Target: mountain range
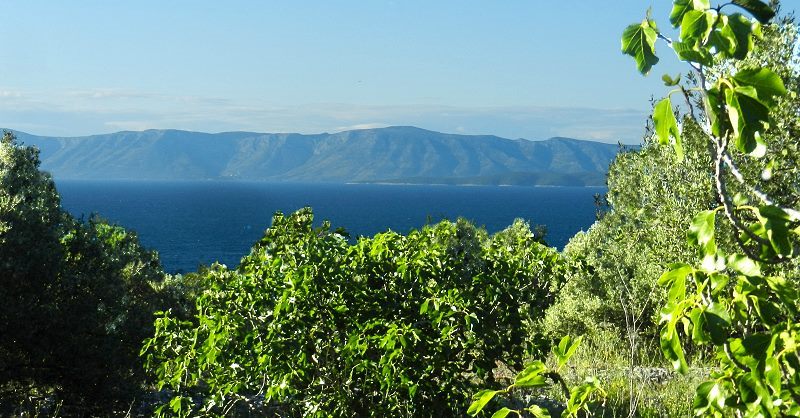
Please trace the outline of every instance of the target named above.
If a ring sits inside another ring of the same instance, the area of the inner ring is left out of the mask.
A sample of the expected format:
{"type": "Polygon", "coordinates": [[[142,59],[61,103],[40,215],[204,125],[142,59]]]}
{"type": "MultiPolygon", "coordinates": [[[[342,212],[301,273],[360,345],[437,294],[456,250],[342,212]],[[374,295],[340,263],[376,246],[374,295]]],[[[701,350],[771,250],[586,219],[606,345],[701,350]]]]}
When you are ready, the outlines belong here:
{"type": "Polygon", "coordinates": [[[354,182],[377,183],[551,185],[603,185],[608,167],[620,149],[618,145],[565,138],[555,138],[539,141],[500,138],[495,136],[446,134],[413,127],[397,126],[385,128],[354,130],[330,134],[271,134],[244,132],[230,132],[213,134],[175,130],[130,131],[81,137],[48,137],[16,132],[18,142],[39,147],[43,167],[57,179],[99,179],[188,180],[217,179],[301,182],[354,182]]]}

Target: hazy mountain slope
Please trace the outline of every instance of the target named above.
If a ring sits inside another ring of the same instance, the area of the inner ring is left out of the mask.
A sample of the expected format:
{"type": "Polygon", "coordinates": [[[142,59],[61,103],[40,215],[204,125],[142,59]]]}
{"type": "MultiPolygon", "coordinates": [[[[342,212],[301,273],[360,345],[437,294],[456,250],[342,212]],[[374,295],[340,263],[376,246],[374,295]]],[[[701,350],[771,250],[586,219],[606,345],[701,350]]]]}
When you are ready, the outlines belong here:
{"type": "Polygon", "coordinates": [[[46,137],[17,133],[19,141],[40,147],[43,168],[62,179],[140,179],[179,180],[223,178],[274,181],[322,182],[373,182],[388,181],[431,182],[493,184],[601,184],[609,164],[619,150],[616,145],[556,137],[545,141],[513,140],[490,136],[444,134],[412,127],[389,127],[313,135],[236,132],[213,134],[171,130],[152,130],[70,138],[46,137]]]}

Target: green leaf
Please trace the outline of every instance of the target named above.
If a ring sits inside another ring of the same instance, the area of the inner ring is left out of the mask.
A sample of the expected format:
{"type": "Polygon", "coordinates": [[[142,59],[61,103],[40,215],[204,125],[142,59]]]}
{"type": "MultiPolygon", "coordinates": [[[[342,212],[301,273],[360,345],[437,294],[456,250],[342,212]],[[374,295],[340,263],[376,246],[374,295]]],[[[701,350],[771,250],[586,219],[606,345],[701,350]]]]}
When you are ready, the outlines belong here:
{"type": "Polygon", "coordinates": [[[695,49],[691,44],[683,42],[673,42],[672,47],[675,52],[681,60],[698,63],[707,66],[712,66],[714,63],[713,55],[705,48],[695,49]]]}
{"type": "Polygon", "coordinates": [[[724,35],[728,37],[732,36],[735,40],[735,47],[731,54],[732,57],[739,60],[745,59],[754,46],[753,35],[753,23],[746,17],[741,14],[737,13],[728,16],[721,30],[724,35]]]}
{"type": "Polygon", "coordinates": [[[769,240],[776,254],[787,257],[793,256],[793,247],[790,240],[790,230],[789,225],[790,221],[790,217],[785,211],[778,207],[774,206],[761,206],[759,209],[759,219],[763,224],[766,231],[768,240],[769,240]]]}
{"type": "Polygon", "coordinates": [[[781,380],[782,372],[781,367],[778,361],[775,357],[768,357],[766,361],[764,372],[764,377],[767,384],[773,393],[780,393],[782,384],[781,385],[781,380]]]}
{"type": "Polygon", "coordinates": [[[532,405],[525,409],[529,412],[536,418],[551,418],[551,416],[548,410],[537,405],[532,405]]]}
{"type": "Polygon", "coordinates": [[[534,361],[515,377],[514,386],[517,387],[542,387],[547,385],[546,378],[541,374],[548,368],[540,361],[534,361]]]}
{"type": "Polygon", "coordinates": [[[708,210],[700,212],[694,216],[690,225],[688,236],[690,244],[699,246],[704,255],[715,255],[717,251],[715,239],[715,228],[716,210],[708,210]]]}
{"type": "Polygon", "coordinates": [[[733,270],[747,276],[760,276],[761,272],[760,265],[750,258],[740,254],[733,254],[727,257],[727,266],[733,270]]]}
{"type": "Polygon", "coordinates": [[[716,15],[710,11],[690,10],[685,13],[681,22],[681,32],[680,36],[683,43],[690,44],[697,47],[701,47],[707,41],[712,29],[716,15]]]}
{"type": "Polygon", "coordinates": [[[749,373],[737,379],[736,383],[739,388],[739,394],[745,404],[751,404],[760,403],[761,399],[759,395],[761,391],[758,382],[752,374],[749,373]]]}
{"type": "Polygon", "coordinates": [[[673,7],[669,19],[674,28],[682,21],[684,15],[691,10],[706,10],[710,8],[710,4],[709,0],[674,0],[673,7]]]}
{"type": "Polygon", "coordinates": [[[731,321],[730,317],[724,307],[724,306],[715,302],[705,308],[704,314],[706,327],[708,329],[712,342],[717,345],[723,344],[727,338],[727,330],[730,325],[731,321]]]}
{"type": "Polygon", "coordinates": [[[505,418],[508,414],[512,412],[512,410],[507,407],[503,407],[492,415],[491,418],[505,418]]]}
{"type": "Polygon", "coordinates": [[[709,43],[721,54],[726,57],[730,57],[736,52],[737,41],[735,35],[727,23],[719,30],[715,30],[710,34],[709,43]]]}
{"type": "Polygon", "coordinates": [[[645,75],[648,74],[651,69],[659,60],[655,53],[655,42],[657,38],[657,33],[649,19],[645,19],[639,24],[633,24],[627,27],[623,33],[622,38],[622,52],[633,57],[636,61],[639,72],[645,75]]]}
{"type": "Polygon", "coordinates": [[[713,381],[709,381],[701,384],[697,387],[693,405],[695,415],[700,416],[710,409],[715,410],[721,410],[725,405],[726,397],[724,389],[720,383],[713,381]]]}
{"type": "Polygon", "coordinates": [[[674,138],[674,147],[678,159],[682,160],[684,156],[681,142],[681,138],[676,119],[672,109],[671,99],[668,97],[657,103],[654,109],[653,118],[655,126],[655,130],[660,144],[670,144],[670,137],[674,138]]]}
{"type": "Polygon", "coordinates": [[[741,70],[732,77],[738,86],[748,86],[754,88],[757,94],[757,99],[761,102],[769,106],[775,104],[775,98],[785,95],[787,91],[781,77],[776,74],[772,71],[766,68],[760,68],[756,69],[749,69],[741,70]]]}
{"type": "Polygon", "coordinates": [[[768,285],[778,296],[786,307],[793,309],[795,303],[799,296],[797,289],[784,278],[782,277],[769,276],[765,278],[768,285]]]}
{"type": "Polygon", "coordinates": [[[553,347],[553,352],[556,356],[558,360],[558,365],[557,369],[561,369],[568,361],[576,351],[582,341],[582,336],[572,340],[569,335],[563,337],[557,347],[553,347]]]}
{"type": "Polygon", "coordinates": [[[665,286],[670,284],[679,279],[685,281],[685,277],[695,271],[693,267],[687,264],[680,263],[676,263],[669,266],[670,270],[669,270],[661,275],[657,283],[661,286],[665,286]]]}
{"type": "Polygon", "coordinates": [[[662,75],[662,80],[666,86],[670,87],[671,86],[675,86],[679,84],[681,80],[681,75],[679,72],[674,78],[667,74],[662,75]]]}
{"type": "Polygon", "coordinates": [[[726,89],[725,94],[729,119],[734,132],[735,144],[737,148],[742,152],[750,154],[757,153],[759,149],[759,145],[756,137],[759,131],[763,130],[769,119],[769,112],[767,107],[758,100],[751,97],[749,92],[745,89],[734,90],[726,89]]]}
{"type": "Polygon", "coordinates": [[[494,390],[484,389],[479,392],[473,396],[473,402],[470,406],[467,412],[470,415],[475,416],[483,410],[483,409],[492,399],[500,391],[494,390]]]}
{"type": "Polygon", "coordinates": [[[693,308],[689,316],[690,320],[692,324],[692,341],[698,345],[707,343],[711,341],[708,335],[705,331],[705,317],[703,314],[703,310],[699,308],[693,308]]]}
{"type": "Polygon", "coordinates": [[[764,24],[768,23],[775,15],[775,11],[765,3],[759,0],[732,0],[732,3],[737,5],[749,12],[752,15],[760,22],[764,24]]]}
{"type": "Polygon", "coordinates": [[[681,374],[685,374],[688,372],[688,368],[678,335],[674,325],[667,324],[660,334],[660,346],[664,355],[671,363],[674,369],[681,374]]]}

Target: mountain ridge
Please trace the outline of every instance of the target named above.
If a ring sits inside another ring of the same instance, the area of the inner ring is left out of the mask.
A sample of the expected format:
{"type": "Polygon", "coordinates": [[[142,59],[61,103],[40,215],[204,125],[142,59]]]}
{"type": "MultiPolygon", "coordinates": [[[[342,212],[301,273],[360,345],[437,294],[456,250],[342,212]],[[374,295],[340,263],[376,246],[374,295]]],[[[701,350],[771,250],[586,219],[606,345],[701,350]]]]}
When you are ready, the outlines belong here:
{"type": "Polygon", "coordinates": [[[492,135],[466,135],[442,133],[409,126],[389,127],[314,134],[284,133],[263,133],[240,131],[209,133],[170,129],[120,132],[77,137],[47,137],[15,131],[19,142],[39,147],[43,169],[51,172],[56,179],[183,180],[229,179],[294,182],[429,183],[435,180],[449,184],[601,185],[608,167],[620,149],[617,145],[560,137],[539,141],[504,138],[492,135]]]}

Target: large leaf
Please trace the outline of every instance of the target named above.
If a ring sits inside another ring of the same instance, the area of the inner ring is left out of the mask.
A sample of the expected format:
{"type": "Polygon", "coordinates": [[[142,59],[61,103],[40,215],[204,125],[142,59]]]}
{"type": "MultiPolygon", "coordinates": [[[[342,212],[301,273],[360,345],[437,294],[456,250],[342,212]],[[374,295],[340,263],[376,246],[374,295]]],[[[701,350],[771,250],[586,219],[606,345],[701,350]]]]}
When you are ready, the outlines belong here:
{"type": "Polygon", "coordinates": [[[724,343],[727,337],[727,330],[730,325],[731,320],[724,306],[718,303],[711,303],[705,310],[703,315],[705,318],[705,325],[711,337],[712,342],[717,345],[724,343]]]}
{"type": "Polygon", "coordinates": [[[727,266],[731,269],[747,276],[757,276],[761,275],[760,265],[755,261],[741,254],[733,254],[727,257],[727,266]]]}
{"type": "MultiPolygon", "coordinates": [[[[737,44],[737,40],[735,35],[727,23],[723,24],[721,29],[712,31],[709,38],[709,42],[723,57],[732,57],[736,50],[737,44]]],[[[722,21],[727,22],[727,16],[723,16],[722,21]]]]}
{"type": "Polygon", "coordinates": [[[714,59],[710,52],[705,48],[695,48],[691,43],[681,42],[673,42],[672,47],[675,52],[681,60],[698,63],[706,66],[710,66],[714,64],[714,59]]]}
{"type": "Polygon", "coordinates": [[[492,399],[499,391],[494,390],[484,389],[479,392],[473,396],[474,401],[470,406],[467,412],[470,415],[475,416],[483,410],[483,409],[492,399]]]}
{"type": "Polygon", "coordinates": [[[756,156],[763,155],[763,151],[764,145],[760,138],[759,132],[764,130],[769,119],[769,112],[767,107],[757,99],[753,98],[747,89],[738,88],[737,90],[725,89],[725,95],[728,115],[733,130],[736,148],[743,152],[756,156]]]}
{"type": "Polygon", "coordinates": [[[726,397],[724,388],[719,382],[713,381],[709,381],[703,383],[697,387],[693,405],[695,414],[700,416],[708,410],[721,410],[725,405],[726,397]]]}
{"type": "Polygon", "coordinates": [[[682,42],[693,45],[700,45],[706,42],[710,34],[716,17],[714,13],[707,11],[691,10],[684,14],[681,24],[681,33],[680,35],[682,42]]]}
{"type": "Polygon", "coordinates": [[[695,271],[693,267],[689,265],[681,263],[676,263],[669,266],[669,270],[662,274],[658,280],[658,284],[661,286],[670,285],[677,280],[685,280],[686,276],[693,273],[695,271]]]}
{"type": "Polygon", "coordinates": [[[536,418],[550,418],[551,416],[548,410],[537,405],[532,405],[525,409],[529,412],[536,418]]]}
{"type": "Polygon", "coordinates": [[[740,60],[744,59],[753,48],[753,23],[746,17],[741,14],[737,13],[728,16],[724,25],[720,31],[728,37],[732,36],[735,40],[736,44],[732,53],[732,57],[740,60]]]}
{"type": "Polygon", "coordinates": [[[761,206],[759,209],[759,218],[767,232],[767,236],[776,254],[787,257],[792,256],[793,252],[793,247],[790,240],[790,233],[789,229],[790,217],[787,213],[780,208],[775,206],[761,206]]]}
{"type": "Polygon", "coordinates": [[[682,160],[684,155],[682,146],[680,133],[675,116],[672,109],[671,99],[668,97],[659,102],[655,105],[653,116],[656,134],[661,144],[670,144],[670,137],[674,138],[674,146],[678,159],[682,160]]]}
{"type": "Polygon", "coordinates": [[[694,216],[689,229],[688,235],[690,243],[700,247],[704,255],[712,255],[716,254],[717,250],[715,239],[715,226],[716,210],[708,210],[700,212],[694,216]]]}
{"type": "Polygon", "coordinates": [[[672,364],[674,369],[681,374],[686,374],[688,371],[688,366],[678,337],[677,330],[673,327],[666,327],[662,331],[660,337],[660,344],[662,351],[665,356],[672,364]]]}
{"type": "Polygon", "coordinates": [[[646,19],[639,24],[633,24],[627,27],[623,33],[622,40],[622,52],[633,57],[636,61],[638,70],[643,74],[648,74],[651,69],[659,60],[655,53],[655,42],[657,38],[657,33],[650,21],[646,19]]]}
{"type": "Polygon", "coordinates": [[[491,418],[505,418],[508,414],[512,412],[512,410],[507,407],[503,407],[492,415],[491,418]]]}
{"type": "Polygon", "coordinates": [[[514,386],[519,387],[542,387],[547,385],[546,380],[542,373],[546,371],[546,366],[540,361],[534,361],[515,377],[514,386]]]}
{"type": "Polygon", "coordinates": [[[695,10],[706,10],[710,8],[710,0],[674,0],[673,7],[669,19],[674,28],[682,21],[683,17],[688,11],[695,10]]]}
{"type": "Polygon", "coordinates": [[[732,0],[732,3],[741,7],[746,10],[762,23],[768,23],[775,15],[775,11],[765,3],[759,0],[732,0]]]}
{"type": "Polygon", "coordinates": [[[756,92],[759,101],[767,105],[773,105],[776,97],[785,95],[787,91],[781,78],[772,71],[766,68],[746,69],[740,71],[733,76],[733,80],[740,86],[745,86],[754,88],[756,92]]]}

